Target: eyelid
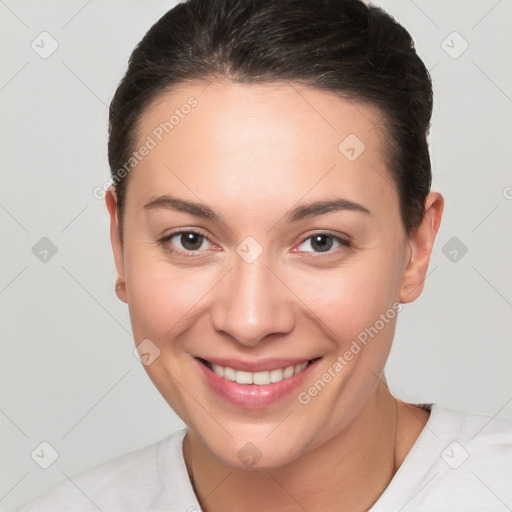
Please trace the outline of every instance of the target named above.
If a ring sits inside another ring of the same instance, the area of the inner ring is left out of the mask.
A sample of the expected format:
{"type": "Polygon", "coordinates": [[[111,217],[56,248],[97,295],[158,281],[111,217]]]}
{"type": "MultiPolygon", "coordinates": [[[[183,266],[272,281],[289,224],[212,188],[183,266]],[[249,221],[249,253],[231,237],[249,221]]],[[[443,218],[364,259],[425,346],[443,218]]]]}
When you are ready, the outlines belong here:
{"type": "MultiPolygon", "coordinates": [[[[352,237],[344,233],[345,238],[339,234],[335,234],[327,230],[327,231],[318,230],[310,233],[302,237],[300,242],[295,246],[299,246],[307,241],[316,236],[320,236],[321,235],[330,237],[337,241],[340,245],[342,247],[346,249],[352,249],[353,247],[352,237]]],[[[305,251],[298,251],[295,247],[291,252],[296,252],[305,253],[311,256],[307,257],[326,257],[337,253],[339,248],[323,252],[305,251]]]]}
{"type": "Polygon", "coordinates": [[[161,239],[169,239],[178,234],[185,233],[194,233],[203,237],[209,239],[209,235],[205,234],[205,233],[201,228],[195,227],[183,227],[181,228],[177,228],[163,236],[161,239]]]}
{"type": "Polygon", "coordinates": [[[343,233],[333,232],[329,230],[323,230],[313,230],[307,233],[301,237],[301,243],[312,237],[322,235],[331,237],[339,240],[346,243],[352,243],[352,238],[349,234],[343,233]]]}
{"type": "MultiPolygon", "coordinates": [[[[185,233],[193,233],[198,235],[205,239],[209,243],[218,249],[218,245],[211,240],[209,235],[204,234],[203,230],[201,228],[189,227],[184,228],[178,228],[171,232],[158,239],[158,243],[162,246],[168,250],[169,248],[169,243],[172,238],[178,235],[185,233]]],[[[196,256],[201,253],[206,252],[206,250],[198,250],[186,251],[173,249],[169,252],[175,252],[182,255],[186,255],[186,257],[192,257],[196,256]]]]}

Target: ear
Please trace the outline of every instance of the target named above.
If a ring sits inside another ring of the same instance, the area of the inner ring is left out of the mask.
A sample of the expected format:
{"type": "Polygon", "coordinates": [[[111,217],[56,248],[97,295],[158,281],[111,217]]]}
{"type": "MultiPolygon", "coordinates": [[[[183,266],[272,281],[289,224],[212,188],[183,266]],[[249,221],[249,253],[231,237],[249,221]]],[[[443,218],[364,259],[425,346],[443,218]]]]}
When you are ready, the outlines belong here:
{"type": "Polygon", "coordinates": [[[119,213],[117,205],[117,196],[114,187],[111,186],[106,192],[105,201],[110,217],[110,235],[116,269],[118,276],[116,282],[116,293],[123,302],[127,302],[124,269],[124,260],[123,247],[121,242],[119,218],[119,213]]]}
{"type": "Polygon", "coordinates": [[[436,236],[439,229],[444,206],[444,200],[440,193],[434,192],[430,192],[425,201],[425,213],[421,225],[410,234],[408,240],[410,251],[410,258],[408,263],[404,270],[402,277],[400,297],[400,302],[407,303],[417,300],[423,289],[431,254],[436,236]]]}

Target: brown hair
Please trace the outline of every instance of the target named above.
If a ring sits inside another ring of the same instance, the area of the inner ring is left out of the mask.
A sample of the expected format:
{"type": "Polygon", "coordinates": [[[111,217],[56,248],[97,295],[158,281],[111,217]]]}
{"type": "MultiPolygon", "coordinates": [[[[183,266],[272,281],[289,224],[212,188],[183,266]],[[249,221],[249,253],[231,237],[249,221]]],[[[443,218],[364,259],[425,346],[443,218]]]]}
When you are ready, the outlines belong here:
{"type": "Polygon", "coordinates": [[[401,215],[407,234],[419,225],[423,219],[425,203],[431,184],[431,166],[427,140],[432,110],[432,87],[429,74],[415,50],[410,34],[390,16],[377,7],[369,6],[358,0],[189,0],[179,4],[160,18],[145,35],[132,53],[127,70],[116,91],[110,106],[108,156],[117,196],[122,234],[126,189],[129,173],[124,172],[120,180],[118,172],[128,162],[133,149],[137,123],[151,101],[170,89],[190,81],[224,78],[241,83],[267,83],[281,81],[299,83],[378,106],[384,115],[389,146],[387,157],[389,170],[399,195],[401,215]]]}

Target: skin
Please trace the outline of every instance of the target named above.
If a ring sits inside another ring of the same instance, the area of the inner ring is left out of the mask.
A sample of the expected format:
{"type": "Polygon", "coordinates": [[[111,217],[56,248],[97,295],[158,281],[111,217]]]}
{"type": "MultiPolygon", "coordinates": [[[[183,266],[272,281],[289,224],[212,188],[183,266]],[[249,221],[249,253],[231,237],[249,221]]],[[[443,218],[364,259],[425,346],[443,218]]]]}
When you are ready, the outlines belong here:
{"type": "Polygon", "coordinates": [[[111,237],[118,277],[118,296],[128,304],[136,345],[148,337],[161,353],[145,370],[164,398],[189,427],[183,448],[186,465],[202,508],[207,512],[236,510],[307,511],[339,510],[367,510],[384,490],[426,424],[429,413],[393,398],[386,385],[382,372],[393,340],[396,316],[306,405],[299,402],[295,391],[276,404],[255,410],[234,406],[210,390],[193,356],[220,356],[248,360],[289,357],[322,358],[298,391],[306,391],[349,349],[352,341],[395,304],[412,302],[420,295],[443,210],[443,197],[432,191],[426,201],[426,212],[421,226],[408,235],[403,228],[396,188],[387,169],[384,154],[387,135],[380,130],[381,114],[378,109],[296,84],[239,85],[225,80],[209,83],[191,83],[166,93],[148,106],[139,123],[136,147],[192,95],[199,103],[129,174],[122,246],[115,190],[110,189],[105,197],[111,220],[111,237]],[[344,209],[289,222],[285,214],[297,205],[343,197],[367,208],[370,214],[344,209]],[[166,194],[209,206],[225,223],[166,208],[143,208],[151,199],[166,194]],[[208,237],[191,258],[179,235],[162,245],[158,241],[166,235],[189,227],[208,237]],[[248,235],[254,238],[264,251],[253,263],[246,263],[235,250],[248,235]],[[337,147],[351,133],[365,143],[365,150],[352,162],[337,147]],[[320,233],[351,240],[351,248],[335,242],[325,254],[308,237],[320,233]],[[262,457],[249,469],[236,454],[250,441],[262,457]]]}

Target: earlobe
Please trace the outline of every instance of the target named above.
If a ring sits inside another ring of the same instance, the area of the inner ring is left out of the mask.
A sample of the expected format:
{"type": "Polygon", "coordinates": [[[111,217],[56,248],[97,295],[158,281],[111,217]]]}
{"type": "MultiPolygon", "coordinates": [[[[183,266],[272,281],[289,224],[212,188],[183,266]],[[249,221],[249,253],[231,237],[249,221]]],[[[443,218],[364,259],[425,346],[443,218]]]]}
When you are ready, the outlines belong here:
{"type": "Polygon", "coordinates": [[[110,217],[110,235],[116,269],[118,275],[115,288],[116,293],[120,300],[127,303],[124,269],[124,256],[120,233],[119,214],[117,204],[117,196],[114,188],[110,187],[106,192],[105,201],[110,217]]]}
{"type": "Polygon", "coordinates": [[[410,252],[409,262],[403,272],[402,279],[400,297],[400,302],[405,303],[411,302],[418,298],[422,292],[435,239],[439,229],[444,206],[444,200],[440,193],[432,192],[427,197],[425,204],[425,212],[422,224],[410,234],[408,241],[410,252]]]}
{"type": "Polygon", "coordinates": [[[127,303],[126,292],[126,286],[123,280],[119,278],[116,281],[115,290],[116,294],[120,300],[126,303],[127,303]]]}

